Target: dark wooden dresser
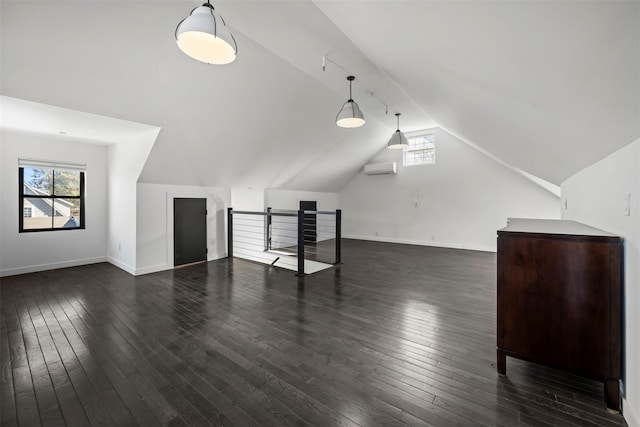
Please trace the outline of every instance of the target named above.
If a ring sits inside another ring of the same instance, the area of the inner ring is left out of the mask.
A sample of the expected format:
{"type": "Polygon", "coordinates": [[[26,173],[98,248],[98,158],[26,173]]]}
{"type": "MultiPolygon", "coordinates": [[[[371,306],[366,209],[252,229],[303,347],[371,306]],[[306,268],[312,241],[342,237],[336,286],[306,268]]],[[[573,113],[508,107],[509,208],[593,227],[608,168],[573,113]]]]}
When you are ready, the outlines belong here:
{"type": "Polygon", "coordinates": [[[605,400],[608,408],[620,411],[620,397],[623,287],[622,238],[574,221],[554,220],[509,219],[507,227],[498,230],[497,245],[497,367],[500,374],[506,374],[506,355],[563,370],[604,382],[605,400]]]}

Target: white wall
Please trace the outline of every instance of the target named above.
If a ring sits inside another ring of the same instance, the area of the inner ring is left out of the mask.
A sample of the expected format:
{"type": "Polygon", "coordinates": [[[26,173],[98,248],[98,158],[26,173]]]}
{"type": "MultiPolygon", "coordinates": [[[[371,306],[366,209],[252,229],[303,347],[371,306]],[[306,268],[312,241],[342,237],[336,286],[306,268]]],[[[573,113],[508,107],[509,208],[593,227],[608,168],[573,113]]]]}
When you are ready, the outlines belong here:
{"type": "Polygon", "coordinates": [[[238,187],[234,188],[231,188],[230,192],[231,198],[231,206],[234,210],[251,211],[264,211],[265,207],[265,192],[264,188],[258,187],[255,188],[251,187],[238,187]]]}
{"type": "Polygon", "coordinates": [[[402,167],[402,150],[383,150],[371,163],[394,161],[398,163],[398,175],[367,176],[362,171],[340,192],[340,203],[343,213],[343,237],[492,251],[496,250],[496,230],[505,226],[507,217],[547,218],[556,219],[560,217],[558,197],[517,173],[466,144],[441,129],[436,128],[436,165],[402,167]]]}
{"type": "Polygon", "coordinates": [[[272,189],[267,189],[265,192],[265,207],[271,207],[275,209],[299,210],[299,201],[317,201],[317,210],[322,211],[334,211],[340,208],[340,200],[339,193],[288,190],[272,189]]]}
{"type": "Polygon", "coordinates": [[[103,145],[88,144],[67,139],[12,132],[3,130],[0,136],[0,197],[2,201],[0,209],[0,275],[3,276],[106,261],[107,253],[107,147],[103,145]],[[72,230],[26,233],[18,233],[18,158],[27,158],[78,163],[87,163],[85,182],[86,187],[85,214],[86,228],[82,230],[72,230]]]}
{"type": "Polygon", "coordinates": [[[578,221],[622,236],[625,240],[625,343],[626,351],[625,400],[623,404],[624,416],[630,427],[640,427],[640,339],[640,277],[638,265],[640,258],[640,223],[639,219],[640,209],[640,139],[571,177],[562,184],[563,209],[562,218],[578,221]],[[631,197],[630,216],[624,216],[624,196],[628,192],[631,197]]]}
{"type": "Polygon", "coordinates": [[[109,183],[108,192],[109,204],[108,227],[108,261],[132,274],[136,272],[136,223],[137,189],[136,184],[147,158],[160,130],[159,128],[149,128],[151,129],[129,136],[124,140],[109,146],[108,153],[108,171],[109,183]]]}
{"type": "Polygon", "coordinates": [[[226,257],[226,209],[231,206],[231,196],[229,188],[182,186],[158,184],[138,183],[137,220],[137,261],[135,274],[144,274],[173,268],[173,198],[206,198],[207,210],[207,237],[208,261],[226,257]]]}

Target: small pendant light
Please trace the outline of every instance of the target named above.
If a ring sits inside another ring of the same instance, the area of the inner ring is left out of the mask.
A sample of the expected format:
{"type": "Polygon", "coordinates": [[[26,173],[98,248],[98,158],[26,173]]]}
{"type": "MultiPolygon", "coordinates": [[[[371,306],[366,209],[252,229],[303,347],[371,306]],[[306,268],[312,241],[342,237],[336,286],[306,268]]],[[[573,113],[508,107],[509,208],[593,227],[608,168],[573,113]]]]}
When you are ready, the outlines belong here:
{"type": "Polygon", "coordinates": [[[190,14],[177,25],[175,35],[178,47],[187,55],[199,61],[211,64],[227,64],[233,62],[237,55],[237,45],[225,22],[221,16],[217,14],[212,5],[208,1],[202,5],[192,10],[190,14]]]}
{"type": "Polygon", "coordinates": [[[348,76],[347,79],[349,81],[350,93],[348,101],[343,105],[336,118],[336,124],[341,127],[346,128],[352,128],[359,127],[365,124],[364,116],[357,103],[352,100],[352,83],[355,78],[354,76],[348,76]]]}
{"type": "Polygon", "coordinates": [[[399,118],[402,113],[396,113],[397,121],[397,129],[392,135],[388,143],[388,148],[395,149],[402,149],[409,146],[408,141],[404,134],[400,131],[399,126],[399,118]]]}

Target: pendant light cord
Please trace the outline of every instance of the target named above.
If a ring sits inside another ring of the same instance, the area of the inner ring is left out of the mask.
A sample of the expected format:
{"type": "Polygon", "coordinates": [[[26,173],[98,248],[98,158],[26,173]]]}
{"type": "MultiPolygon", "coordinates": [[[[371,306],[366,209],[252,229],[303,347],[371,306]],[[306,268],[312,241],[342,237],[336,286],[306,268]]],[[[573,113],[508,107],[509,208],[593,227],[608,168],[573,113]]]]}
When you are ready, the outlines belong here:
{"type": "MultiPolygon", "coordinates": [[[[334,65],[341,70],[347,73],[352,72],[344,66],[330,58],[326,55],[323,55],[321,63],[321,67],[323,72],[327,71],[327,63],[334,65]]],[[[372,98],[373,98],[385,107],[385,115],[389,113],[389,107],[387,103],[382,99],[373,91],[361,86],[364,91],[372,98]]],[[[350,96],[352,96],[351,91],[351,83],[350,86],[350,96]]]]}
{"type": "Polygon", "coordinates": [[[349,82],[349,86],[350,94],[348,102],[353,102],[352,93],[352,83],[355,79],[355,77],[351,75],[352,76],[348,76],[347,79],[349,82]]]}

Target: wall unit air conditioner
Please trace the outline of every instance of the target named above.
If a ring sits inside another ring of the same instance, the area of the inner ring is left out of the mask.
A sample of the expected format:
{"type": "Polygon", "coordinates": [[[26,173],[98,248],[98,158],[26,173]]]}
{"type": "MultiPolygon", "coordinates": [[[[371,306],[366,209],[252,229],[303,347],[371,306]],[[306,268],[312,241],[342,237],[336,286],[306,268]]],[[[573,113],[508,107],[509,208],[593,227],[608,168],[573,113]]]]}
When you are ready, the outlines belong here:
{"type": "Polygon", "coordinates": [[[392,174],[396,174],[397,172],[396,162],[389,162],[385,163],[370,164],[364,166],[364,171],[367,176],[368,175],[392,174]]]}

